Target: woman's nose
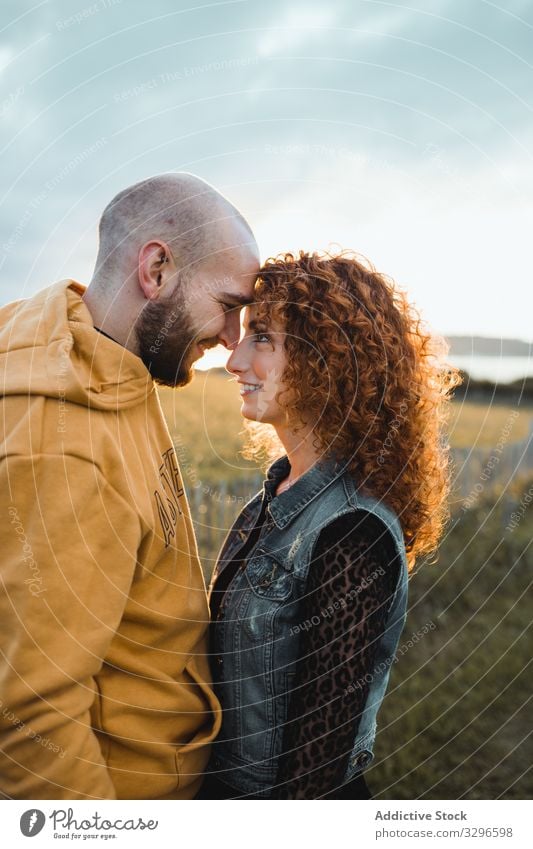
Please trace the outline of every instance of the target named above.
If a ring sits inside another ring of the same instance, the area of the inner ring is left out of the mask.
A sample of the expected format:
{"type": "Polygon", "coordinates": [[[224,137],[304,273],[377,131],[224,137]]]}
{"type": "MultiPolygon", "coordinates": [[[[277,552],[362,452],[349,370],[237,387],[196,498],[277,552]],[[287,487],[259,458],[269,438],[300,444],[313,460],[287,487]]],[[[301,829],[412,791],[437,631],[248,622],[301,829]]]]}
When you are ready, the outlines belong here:
{"type": "Polygon", "coordinates": [[[246,366],[245,360],[244,347],[241,342],[236,346],[228,359],[225,367],[228,372],[234,374],[238,374],[245,370],[246,366]]]}

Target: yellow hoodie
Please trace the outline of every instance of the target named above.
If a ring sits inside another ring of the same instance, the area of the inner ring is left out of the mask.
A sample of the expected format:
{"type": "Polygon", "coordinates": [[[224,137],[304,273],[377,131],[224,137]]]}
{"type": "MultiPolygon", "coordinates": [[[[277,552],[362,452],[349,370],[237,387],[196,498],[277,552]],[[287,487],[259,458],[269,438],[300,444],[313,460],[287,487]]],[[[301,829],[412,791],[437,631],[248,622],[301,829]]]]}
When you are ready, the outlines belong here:
{"type": "Polygon", "coordinates": [[[220,705],[210,688],[207,654],[208,604],[192,526],[178,464],[153,381],[140,359],[94,329],[92,319],[81,297],[85,288],[69,279],[0,310],[1,519],[0,592],[0,792],[14,799],[186,799],[195,797],[221,720],[220,705]]]}

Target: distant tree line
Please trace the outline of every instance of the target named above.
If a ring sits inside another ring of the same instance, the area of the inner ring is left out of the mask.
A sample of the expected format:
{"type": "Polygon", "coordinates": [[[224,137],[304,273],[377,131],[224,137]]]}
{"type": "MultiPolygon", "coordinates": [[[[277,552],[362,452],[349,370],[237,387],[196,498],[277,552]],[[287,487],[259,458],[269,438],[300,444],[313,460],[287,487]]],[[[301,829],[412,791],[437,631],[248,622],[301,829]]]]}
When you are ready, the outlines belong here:
{"type": "Polygon", "coordinates": [[[508,403],[516,406],[533,401],[533,377],[531,376],[517,379],[509,383],[494,383],[489,380],[478,380],[471,377],[466,371],[462,371],[463,383],[454,390],[454,399],[459,400],[479,401],[486,402],[495,401],[508,403]]]}

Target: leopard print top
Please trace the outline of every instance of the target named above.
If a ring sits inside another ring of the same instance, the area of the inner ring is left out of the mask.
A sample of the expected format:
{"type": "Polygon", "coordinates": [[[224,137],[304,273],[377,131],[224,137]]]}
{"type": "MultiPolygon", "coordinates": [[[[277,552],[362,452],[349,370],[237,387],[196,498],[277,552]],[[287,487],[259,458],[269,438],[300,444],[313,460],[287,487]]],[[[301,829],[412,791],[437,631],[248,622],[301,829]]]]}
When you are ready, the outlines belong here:
{"type": "Polygon", "coordinates": [[[283,748],[276,783],[270,798],[285,799],[314,799],[329,796],[334,798],[335,790],[341,787],[369,688],[369,679],[378,642],[384,630],[388,606],[397,585],[401,563],[392,538],[378,518],[363,512],[361,521],[354,527],[353,514],[339,518],[322,531],[314,548],[300,622],[315,623],[301,631],[299,657],[289,707],[288,721],[283,734],[283,748]]]}

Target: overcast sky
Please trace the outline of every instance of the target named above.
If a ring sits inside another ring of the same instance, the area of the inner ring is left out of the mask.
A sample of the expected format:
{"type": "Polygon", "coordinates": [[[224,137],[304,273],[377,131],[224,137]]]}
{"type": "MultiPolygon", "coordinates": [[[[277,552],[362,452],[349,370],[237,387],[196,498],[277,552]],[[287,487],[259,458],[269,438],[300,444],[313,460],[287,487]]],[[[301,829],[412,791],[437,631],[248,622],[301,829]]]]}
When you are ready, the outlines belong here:
{"type": "Polygon", "coordinates": [[[26,2],[3,0],[0,33],[1,103],[0,302],[28,295],[64,276],[88,282],[96,250],[96,225],[103,206],[120,188],[160,171],[191,170],[221,189],[247,216],[257,236],[263,258],[279,251],[326,248],[334,244],[359,251],[408,290],[427,320],[438,332],[532,338],[531,209],[533,193],[533,4],[527,0],[506,0],[505,5],[479,0],[410,0],[406,3],[375,0],[334,0],[298,3],[257,0],[206,3],[178,0],[121,0],[26,2]]]}

